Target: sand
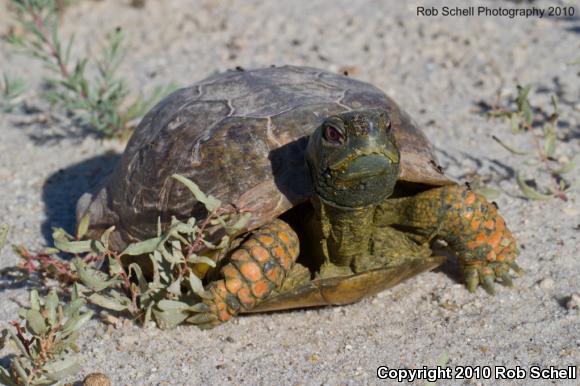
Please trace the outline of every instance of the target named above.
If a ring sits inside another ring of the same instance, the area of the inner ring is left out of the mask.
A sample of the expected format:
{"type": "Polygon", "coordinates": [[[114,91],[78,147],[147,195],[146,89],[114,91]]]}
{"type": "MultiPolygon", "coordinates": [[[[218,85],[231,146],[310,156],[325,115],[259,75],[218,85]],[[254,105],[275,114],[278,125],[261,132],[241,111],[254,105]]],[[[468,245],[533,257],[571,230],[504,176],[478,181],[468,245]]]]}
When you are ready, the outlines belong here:
{"type": "MultiPolygon", "coordinates": [[[[530,201],[524,198],[514,179],[515,171],[546,185],[546,176],[538,173],[542,166],[528,164],[503,149],[492,138],[493,134],[521,149],[534,153],[534,146],[528,135],[511,135],[508,122],[488,119],[480,113],[479,101],[494,102],[498,91],[505,102],[515,96],[517,84],[533,84],[532,104],[550,112],[550,96],[555,93],[560,101],[557,156],[571,157],[580,152],[580,65],[570,63],[580,57],[580,18],[570,17],[443,16],[443,6],[480,6],[476,1],[338,1],[221,1],[149,0],[141,10],[128,6],[129,1],[82,1],[69,8],[62,19],[62,35],[76,34],[75,55],[95,55],[106,33],[121,25],[130,48],[118,72],[136,93],[173,81],[183,87],[216,72],[240,66],[247,68],[286,64],[315,66],[369,81],[384,90],[415,118],[433,143],[447,174],[462,183],[476,172],[502,193],[496,201],[521,247],[520,265],[527,271],[511,290],[500,286],[493,298],[480,289],[474,294],[467,293],[453,265],[411,279],[393,289],[350,306],[246,316],[207,332],[187,325],[168,332],[127,323],[114,330],[93,319],[80,337],[82,372],[74,381],[95,370],[108,374],[114,385],[171,385],[222,384],[279,385],[396,384],[393,380],[380,381],[376,377],[377,367],[402,368],[433,367],[442,353],[448,353],[450,366],[492,366],[492,379],[442,380],[441,385],[519,385],[576,384],[580,381],[531,380],[530,365],[563,367],[580,365],[580,312],[570,297],[580,294],[580,262],[578,253],[580,210],[577,193],[569,193],[569,200],[530,201]],[[525,369],[529,377],[519,380],[497,380],[493,375],[494,366],[525,369]],[[439,16],[417,16],[417,5],[438,8],[439,16]]],[[[112,167],[123,144],[88,137],[60,114],[53,114],[39,92],[42,80],[49,73],[37,61],[15,53],[5,42],[0,42],[0,69],[27,78],[29,85],[24,106],[0,117],[0,222],[11,224],[10,242],[38,249],[50,242],[50,226],[74,228],[74,204],[79,195],[96,184],[112,167]]],[[[0,328],[16,317],[19,306],[26,303],[27,288],[0,279],[0,328]]],[[[575,1],[488,2],[487,7],[547,8],[560,3],[580,9],[575,1]]],[[[7,247],[0,254],[0,268],[16,264],[17,256],[7,247]]],[[[3,34],[11,24],[3,0],[0,4],[0,27],[3,34]]],[[[0,363],[7,365],[10,351],[0,351],[0,363]]],[[[573,181],[580,176],[578,168],[566,176],[573,181]]]]}

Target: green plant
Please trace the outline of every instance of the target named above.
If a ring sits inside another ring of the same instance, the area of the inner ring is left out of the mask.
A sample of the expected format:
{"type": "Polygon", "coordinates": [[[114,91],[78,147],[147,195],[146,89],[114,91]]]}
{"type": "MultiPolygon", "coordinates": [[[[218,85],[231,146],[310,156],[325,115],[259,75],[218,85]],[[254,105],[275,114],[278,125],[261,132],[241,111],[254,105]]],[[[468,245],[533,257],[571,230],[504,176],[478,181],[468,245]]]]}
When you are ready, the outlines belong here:
{"type": "Polygon", "coordinates": [[[164,96],[175,89],[175,85],[155,88],[150,96],[146,98],[142,96],[130,99],[127,83],[115,76],[126,51],[122,47],[124,35],[120,27],[108,35],[100,58],[91,61],[87,58],[81,58],[73,62],[70,57],[74,41],[73,36],[63,45],[60,36],[58,22],[59,1],[53,0],[11,0],[11,3],[19,13],[19,21],[26,33],[21,37],[12,36],[9,41],[24,52],[41,60],[52,74],[47,80],[49,90],[45,95],[51,103],[60,106],[67,112],[82,126],[89,127],[104,137],[125,137],[135,125],[135,121],[140,117],[154,104],[164,96]],[[97,74],[93,77],[89,77],[87,68],[93,65],[97,74]]]}
{"type": "Polygon", "coordinates": [[[528,97],[532,87],[529,85],[524,87],[518,86],[518,93],[515,103],[515,108],[501,107],[496,103],[487,114],[493,118],[504,118],[509,120],[512,134],[528,134],[531,138],[535,151],[535,157],[530,157],[529,153],[517,149],[495,136],[491,137],[500,145],[511,153],[517,156],[525,156],[528,164],[539,165],[548,176],[550,185],[545,192],[534,187],[535,182],[529,182],[525,179],[520,171],[516,171],[516,181],[521,191],[528,199],[543,200],[555,197],[567,201],[567,193],[579,186],[579,181],[567,182],[563,175],[574,169],[576,165],[577,157],[570,160],[559,159],[555,157],[558,139],[557,132],[557,124],[559,117],[558,105],[556,97],[552,95],[552,113],[547,118],[538,120],[534,116],[534,109],[530,104],[528,97]]]}
{"type": "Polygon", "coordinates": [[[12,358],[9,370],[0,365],[0,383],[11,386],[22,385],[51,385],[56,383],[61,379],[76,374],[79,370],[79,364],[72,352],[79,352],[76,343],[80,330],[93,315],[92,311],[80,311],[87,302],[83,299],[73,297],[67,305],[60,304],[59,299],[55,291],[49,292],[45,299],[41,299],[37,291],[30,291],[30,306],[26,308],[20,308],[19,317],[26,322],[23,326],[18,320],[11,323],[17,332],[7,329],[2,330],[0,337],[0,348],[4,347],[8,341],[15,344],[19,352],[17,356],[12,358]]]}
{"type": "MultiPolygon", "coordinates": [[[[121,253],[109,248],[109,238],[114,226],[105,231],[100,238],[83,240],[89,225],[88,217],[81,219],[75,237],[58,228],[54,229],[55,246],[35,255],[22,246],[14,247],[23,261],[18,268],[26,276],[36,273],[59,280],[66,285],[51,290],[43,301],[36,290],[30,291],[30,307],[21,309],[19,315],[27,323],[11,322],[17,332],[5,329],[0,334],[0,350],[9,341],[15,343],[21,354],[12,359],[9,370],[0,366],[0,383],[8,385],[50,385],[79,371],[79,365],[72,353],[78,351],[75,342],[82,327],[93,315],[93,311],[80,312],[87,302],[101,309],[101,317],[111,320],[111,312],[123,313],[144,323],[153,319],[160,328],[171,328],[181,323],[196,322],[203,307],[199,302],[207,295],[200,278],[235,245],[232,236],[244,228],[251,214],[230,205],[224,205],[214,197],[205,195],[195,183],[180,175],[172,176],[185,185],[209,213],[202,222],[190,217],[185,223],[173,218],[168,228],[163,232],[159,223],[157,237],[128,245],[121,253]],[[216,245],[207,240],[210,231],[223,230],[223,235],[216,245]],[[60,304],[57,293],[58,289],[71,298],[67,304],[60,304]],[[144,264],[126,263],[123,259],[138,255],[144,264]],[[109,265],[106,272],[98,268],[105,259],[109,265]],[[73,255],[72,261],[60,258],[62,254],[73,255]],[[152,272],[145,272],[143,268],[149,263],[152,272]]],[[[0,229],[0,249],[5,242],[8,227],[4,225],[0,229]]]]}
{"type": "Polygon", "coordinates": [[[114,312],[124,313],[144,323],[154,320],[160,328],[171,328],[183,322],[194,322],[201,307],[198,303],[207,296],[200,277],[231,249],[232,235],[238,233],[249,219],[249,213],[241,211],[232,206],[225,206],[215,197],[205,195],[195,183],[179,175],[172,176],[185,185],[198,200],[204,204],[209,214],[202,222],[192,218],[184,222],[173,218],[168,228],[162,232],[160,223],[157,237],[131,244],[120,253],[109,248],[109,237],[114,227],[108,228],[98,240],[82,240],[88,228],[88,217],[83,218],[78,227],[77,235],[73,236],[60,229],[54,229],[55,248],[49,249],[35,256],[22,247],[17,248],[24,262],[20,267],[28,274],[37,271],[72,285],[73,298],[83,298],[104,310],[103,313],[114,312]],[[225,232],[217,244],[208,241],[209,228],[220,228],[225,232]],[[61,252],[74,255],[72,262],[66,261],[58,257],[61,252]],[[124,262],[132,256],[141,256],[141,264],[124,262]],[[107,261],[108,271],[104,272],[97,267],[103,261],[107,261]],[[149,272],[145,271],[147,266],[151,267],[149,272]]]}
{"type": "Polygon", "coordinates": [[[21,78],[16,77],[12,78],[5,73],[3,75],[3,81],[0,90],[0,110],[4,112],[8,112],[12,111],[14,107],[19,101],[21,97],[26,90],[27,86],[25,81],[21,78]]]}

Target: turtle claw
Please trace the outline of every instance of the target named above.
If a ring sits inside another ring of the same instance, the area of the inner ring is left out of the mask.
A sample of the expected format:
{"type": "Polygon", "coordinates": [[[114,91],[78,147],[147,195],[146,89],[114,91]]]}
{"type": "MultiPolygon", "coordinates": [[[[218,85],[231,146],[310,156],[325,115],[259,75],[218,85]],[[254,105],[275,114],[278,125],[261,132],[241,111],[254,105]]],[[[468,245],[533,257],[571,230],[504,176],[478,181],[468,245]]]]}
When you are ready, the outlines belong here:
{"type": "Polygon", "coordinates": [[[505,286],[509,287],[513,287],[513,282],[511,276],[506,272],[501,275],[502,282],[505,286]]]}
{"type": "Polygon", "coordinates": [[[476,269],[466,269],[465,274],[465,280],[467,288],[469,292],[474,293],[479,283],[479,281],[478,274],[476,269]]]}
{"type": "Polygon", "coordinates": [[[520,276],[523,275],[524,271],[516,262],[511,262],[510,264],[510,268],[520,276]]]}
{"type": "Polygon", "coordinates": [[[489,295],[495,295],[494,280],[493,276],[489,275],[485,275],[484,277],[483,275],[482,283],[481,281],[482,286],[489,295]]]}
{"type": "Polygon", "coordinates": [[[217,320],[217,316],[209,313],[204,312],[197,315],[191,317],[187,319],[188,324],[189,323],[198,325],[201,328],[202,325],[207,324],[214,324],[217,320]]]}
{"type": "Polygon", "coordinates": [[[198,303],[189,308],[189,310],[194,312],[205,313],[210,312],[210,307],[206,304],[201,302],[199,303],[198,303]]]}
{"type": "Polygon", "coordinates": [[[507,287],[513,287],[513,281],[512,276],[510,273],[510,268],[518,274],[521,275],[524,271],[514,263],[491,262],[484,264],[472,264],[464,267],[463,269],[465,284],[468,290],[473,293],[479,284],[489,295],[495,295],[496,291],[494,285],[496,281],[507,287]]]}

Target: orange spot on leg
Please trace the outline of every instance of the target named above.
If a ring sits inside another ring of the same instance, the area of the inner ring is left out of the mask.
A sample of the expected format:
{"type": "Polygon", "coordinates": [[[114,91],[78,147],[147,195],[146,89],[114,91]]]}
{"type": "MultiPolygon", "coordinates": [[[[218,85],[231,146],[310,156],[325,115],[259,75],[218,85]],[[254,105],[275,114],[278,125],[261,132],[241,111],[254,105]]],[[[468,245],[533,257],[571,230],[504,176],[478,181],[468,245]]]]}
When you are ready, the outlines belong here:
{"type": "Polygon", "coordinates": [[[474,203],[476,201],[477,197],[478,196],[474,193],[473,192],[469,192],[466,197],[464,202],[465,202],[466,205],[470,205],[474,203]]]}
{"type": "Polygon", "coordinates": [[[276,266],[267,271],[266,273],[266,277],[271,281],[276,284],[279,285],[283,277],[282,269],[276,266]]]}
{"type": "Polygon", "coordinates": [[[250,309],[254,307],[256,301],[254,297],[251,294],[249,289],[247,288],[243,287],[238,291],[237,296],[240,301],[241,305],[246,309],[250,309]]]}
{"type": "Polygon", "coordinates": [[[241,273],[247,281],[251,282],[255,282],[261,278],[262,278],[262,274],[260,268],[257,263],[251,261],[247,261],[240,264],[239,269],[241,273]]]}
{"type": "Polygon", "coordinates": [[[275,241],[273,237],[268,235],[259,235],[258,237],[258,241],[262,244],[266,246],[270,246],[275,243],[273,242],[275,241]]]}
{"type": "Polygon", "coordinates": [[[260,263],[264,264],[270,260],[270,255],[266,249],[260,246],[255,246],[251,248],[251,254],[254,259],[260,263]]]}
{"type": "Polygon", "coordinates": [[[501,232],[495,232],[489,237],[488,242],[490,246],[491,246],[493,250],[496,250],[503,236],[501,232]]]}
{"type": "Polygon", "coordinates": [[[487,237],[486,236],[484,233],[479,233],[476,238],[475,241],[476,241],[478,245],[485,243],[487,237]]]}
{"type": "Polygon", "coordinates": [[[259,282],[253,283],[251,288],[253,293],[255,297],[259,299],[263,299],[269,295],[271,291],[269,283],[265,280],[260,280],[259,282]]]}
{"type": "Polygon", "coordinates": [[[247,261],[251,259],[249,252],[245,249],[244,248],[240,248],[233,252],[231,259],[233,261],[247,261]]]}
{"type": "Polygon", "coordinates": [[[242,281],[237,277],[233,278],[226,278],[225,283],[227,289],[231,294],[235,294],[239,291],[242,286],[242,281]]]}
{"type": "Polygon", "coordinates": [[[290,242],[290,238],[288,234],[285,232],[281,231],[277,233],[278,237],[284,244],[288,245],[290,242]]]}

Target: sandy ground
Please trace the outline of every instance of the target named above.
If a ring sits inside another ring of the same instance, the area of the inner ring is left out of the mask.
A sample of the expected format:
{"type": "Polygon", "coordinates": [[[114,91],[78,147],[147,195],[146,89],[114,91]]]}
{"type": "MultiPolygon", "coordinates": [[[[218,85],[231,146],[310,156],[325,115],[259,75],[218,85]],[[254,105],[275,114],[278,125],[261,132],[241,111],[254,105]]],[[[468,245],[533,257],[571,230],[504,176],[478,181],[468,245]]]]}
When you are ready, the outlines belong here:
{"type": "MultiPolygon", "coordinates": [[[[472,171],[491,180],[489,184],[503,193],[496,201],[523,250],[518,262],[527,272],[512,289],[500,288],[494,298],[482,291],[469,295],[451,266],[417,277],[390,290],[351,306],[241,317],[208,333],[186,325],[169,332],[129,325],[111,331],[97,321],[91,321],[81,338],[83,375],[97,370],[108,374],[115,385],[274,384],[396,384],[376,379],[376,367],[407,368],[434,366],[441,352],[449,352],[449,366],[557,366],[580,365],[580,311],[566,303],[572,294],[580,294],[580,262],[578,252],[580,213],[577,193],[570,194],[569,200],[529,201],[522,196],[512,175],[521,169],[527,177],[537,176],[538,166],[528,165],[503,149],[490,138],[494,134],[522,149],[534,150],[528,136],[511,136],[507,122],[487,119],[478,114],[478,101],[494,101],[498,89],[503,98],[513,97],[516,85],[531,83],[535,89],[531,103],[549,108],[550,94],[560,98],[559,155],[570,157],[580,151],[580,66],[569,64],[580,56],[580,4],[575,1],[484,2],[490,7],[546,7],[561,4],[575,6],[576,16],[565,18],[533,18],[416,16],[416,6],[482,5],[474,1],[256,1],[221,1],[149,0],[143,9],[131,8],[126,1],[81,1],[64,13],[63,35],[77,34],[76,56],[96,53],[105,34],[119,25],[125,30],[130,49],[119,71],[136,92],[172,81],[185,86],[210,74],[240,65],[247,68],[286,63],[314,66],[334,71],[348,70],[353,77],[372,82],[396,99],[416,119],[433,142],[448,174],[463,182],[472,171]]],[[[65,119],[47,119],[47,106],[37,91],[46,72],[37,62],[14,53],[4,42],[0,43],[0,69],[29,79],[26,108],[0,116],[0,221],[11,224],[10,242],[35,248],[47,245],[51,226],[74,227],[74,201],[109,171],[122,145],[67,134],[74,128],[65,119]]],[[[26,289],[0,279],[0,327],[16,317],[18,306],[26,302],[26,289]]],[[[440,381],[442,385],[512,384],[531,385],[560,384],[578,385],[580,381],[535,381],[528,378],[520,381],[458,380],[440,381]]],[[[0,253],[0,268],[16,264],[17,258],[7,247],[0,253]]],[[[0,4],[0,33],[9,27],[4,0],[0,4]]],[[[0,361],[6,365],[8,352],[1,352],[0,361]]],[[[578,168],[568,177],[579,178],[578,168]]]]}

